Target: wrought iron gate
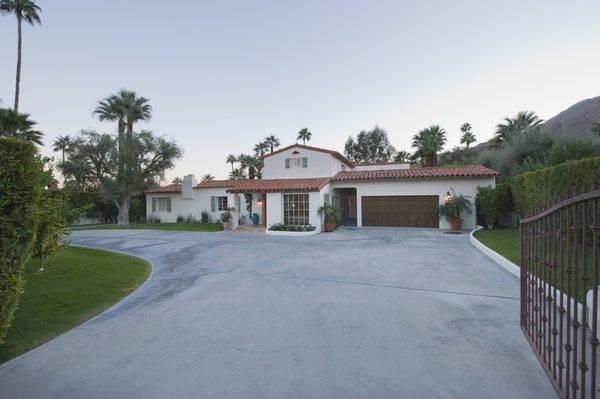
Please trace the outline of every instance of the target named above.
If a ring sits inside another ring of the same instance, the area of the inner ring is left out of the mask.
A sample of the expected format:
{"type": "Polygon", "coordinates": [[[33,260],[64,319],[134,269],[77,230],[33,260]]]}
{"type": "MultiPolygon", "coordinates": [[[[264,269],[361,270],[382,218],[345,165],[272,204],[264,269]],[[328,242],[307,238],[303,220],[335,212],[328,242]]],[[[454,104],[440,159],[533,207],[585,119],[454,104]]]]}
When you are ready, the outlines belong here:
{"type": "Polygon", "coordinates": [[[598,203],[600,196],[600,189],[569,198],[535,215],[529,215],[520,221],[521,257],[521,327],[543,367],[561,398],[599,398],[597,367],[598,335],[598,287],[600,283],[599,256],[600,217],[598,203]]]}

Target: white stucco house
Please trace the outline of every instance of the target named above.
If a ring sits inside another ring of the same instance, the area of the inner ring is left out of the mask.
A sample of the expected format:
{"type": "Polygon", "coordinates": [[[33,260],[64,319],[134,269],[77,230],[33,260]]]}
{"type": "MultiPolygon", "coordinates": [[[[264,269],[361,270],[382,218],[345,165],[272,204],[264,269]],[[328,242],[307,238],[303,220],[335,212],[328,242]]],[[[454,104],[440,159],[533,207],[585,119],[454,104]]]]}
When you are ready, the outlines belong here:
{"type": "Polygon", "coordinates": [[[463,228],[473,228],[477,222],[473,204],[478,186],[494,186],[498,172],[479,165],[448,167],[423,167],[411,168],[410,163],[353,163],[338,152],[299,144],[295,144],[264,155],[263,160],[262,178],[250,180],[222,180],[198,183],[193,175],[186,176],[182,185],[169,185],[147,191],[147,217],[159,217],[164,222],[175,222],[178,216],[192,216],[198,219],[203,211],[208,212],[215,221],[226,207],[235,207],[234,217],[241,223],[250,223],[249,214],[256,213],[259,217],[259,224],[267,226],[280,223],[316,226],[315,232],[321,231],[323,223],[316,210],[321,206],[329,203],[341,207],[344,225],[355,226],[388,226],[449,228],[448,222],[438,217],[438,206],[451,191],[470,197],[474,211],[469,215],[463,215],[463,228]],[[247,208],[246,198],[251,199],[251,212],[247,208]]]}

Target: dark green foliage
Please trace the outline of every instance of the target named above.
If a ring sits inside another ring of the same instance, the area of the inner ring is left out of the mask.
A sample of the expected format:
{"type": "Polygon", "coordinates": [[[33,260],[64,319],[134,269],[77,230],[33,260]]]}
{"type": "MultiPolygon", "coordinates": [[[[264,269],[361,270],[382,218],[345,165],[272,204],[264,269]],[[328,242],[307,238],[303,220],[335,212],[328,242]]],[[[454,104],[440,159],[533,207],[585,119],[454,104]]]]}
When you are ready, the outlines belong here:
{"type": "Polygon", "coordinates": [[[23,268],[30,256],[35,233],[38,222],[38,205],[41,193],[42,162],[36,156],[36,150],[33,144],[16,138],[0,138],[0,344],[4,341],[5,334],[12,321],[14,312],[17,307],[19,296],[23,289],[23,268]]]}
{"type": "Polygon", "coordinates": [[[201,223],[204,224],[210,223],[210,216],[208,212],[206,211],[202,211],[201,216],[201,223]]]}
{"type": "Polygon", "coordinates": [[[186,220],[184,216],[182,215],[178,215],[176,219],[176,223],[185,223],[186,220]]]}
{"type": "Polygon", "coordinates": [[[448,220],[456,219],[460,219],[461,213],[471,214],[472,210],[470,201],[462,194],[458,195],[453,191],[451,196],[443,204],[439,206],[439,214],[444,217],[448,220]]]}
{"type": "MultiPolygon", "coordinates": [[[[84,216],[91,219],[96,219],[106,223],[113,223],[117,221],[118,209],[113,203],[106,200],[99,191],[80,191],[67,188],[68,193],[69,203],[72,208],[79,208],[88,205],[92,205],[85,209],[84,216]]],[[[145,220],[146,210],[146,202],[144,193],[137,193],[132,196],[129,211],[129,218],[132,223],[137,223],[145,220]]]]}
{"type": "Polygon", "coordinates": [[[454,147],[452,150],[439,154],[439,164],[442,166],[456,166],[467,165],[476,163],[477,157],[477,153],[474,149],[470,148],[466,148],[454,147]]]}
{"type": "Polygon", "coordinates": [[[546,158],[546,166],[555,166],[568,161],[582,159],[596,156],[600,156],[600,141],[590,139],[586,140],[578,139],[568,139],[566,140],[562,140],[556,143],[549,151],[546,158]]]}
{"type": "Polygon", "coordinates": [[[318,214],[324,216],[324,223],[333,223],[337,225],[341,224],[342,220],[342,216],[340,208],[336,207],[332,205],[324,205],[318,208],[318,214]]]}
{"type": "Polygon", "coordinates": [[[274,231],[283,231],[300,232],[304,232],[313,231],[317,228],[316,227],[311,225],[291,225],[280,223],[269,226],[269,230],[274,231]]]}
{"type": "Polygon", "coordinates": [[[504,183],[496,184],[496,190],[498,193],[499,198],[500,212],[509,212],[514,210],[514,205],[512,197],[512,193],[510,184],[504,183]]]}
{"type": "Polygon", "coordinates": [[[376,125],[375,128],[369,131],[362,131],[357,135],[356,140],[352,137],[348,138],[345,144],[344,153],[349,160],[356,162],[388,162],[392,160],[396,152],[395,148],[391,144],[388,137],[388,133],[376,125]]]}
{"type": "Polygon", "coordinates": [[[500,213],[500,191],[490,186],[479,186],[477,189],[476,199],[477,209],[483,217],[488,228],[493,228],[494,224],[500,213]]]}
{"type": "Polygon", "coordinates": [[[29,119],[29,114],[18,113],[12,109],[4,109],[0,108],[0,136],[9,137],[16,137],[42,146],[42,141],[43,133],[34,128],[37,123],[29,119]]]}
{"type": "Polygon", "coordinates": [[[526,173],[513,177],[511,183],[512,193],[516,208],[521,214],[545,207],[561,198],[569,197],[575,192],[587,191],[595,184],[600,184],[600,156],[576,161],[571,161],[552,167],[526,173]]]}

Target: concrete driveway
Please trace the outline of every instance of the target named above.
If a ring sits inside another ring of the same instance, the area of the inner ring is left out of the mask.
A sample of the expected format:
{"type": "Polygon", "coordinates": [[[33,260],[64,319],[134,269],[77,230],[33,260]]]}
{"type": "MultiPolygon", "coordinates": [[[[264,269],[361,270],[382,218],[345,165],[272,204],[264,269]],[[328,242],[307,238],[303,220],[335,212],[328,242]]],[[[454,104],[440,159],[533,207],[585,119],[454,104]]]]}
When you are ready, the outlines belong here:
{"type": "Polygon", "coordinates": [[[149,231],[79,231],[71,236],[74,244],[115,250],[145,258],[153,264],[152,276],[136,292],[110,310],[46,344],[0,366],[0,398],[438,398],[553,398],[555,393],[519,328],[518,280],[487,259],[470,244],[467,235],[446,235],[430,229],[367,228],[299,238],[225,232],[209,233],[149,231]]]}

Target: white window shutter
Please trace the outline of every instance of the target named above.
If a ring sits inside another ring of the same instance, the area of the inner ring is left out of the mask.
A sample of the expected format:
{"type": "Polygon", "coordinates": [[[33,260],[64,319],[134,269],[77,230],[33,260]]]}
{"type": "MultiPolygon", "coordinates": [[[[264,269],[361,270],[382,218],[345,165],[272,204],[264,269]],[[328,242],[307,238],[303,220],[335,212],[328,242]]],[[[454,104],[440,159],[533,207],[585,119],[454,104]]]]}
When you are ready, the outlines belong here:
{"type": "Polygon", "coordinates": [[[308,166],[308,159],[307,157],[303,157],[302,160],[303,164],[303,168],[307,168],[308,166]]]}
{"type": "Polygon", "coordinates": [[[330,205],[330,194],[326,193],[324,195],[324,204],[326,205],[330,205]]]}
{"type": "Polygon", "coordinates": [[[211,212],[215,212],[216,210],[216,198],[215,196],[211,196],[211,212]]]}
{"type": "Polygon", "coordinates": [[[166,198],[167,206],[166,205],[167,209],[167,212],[171,212],[172,208],[171,210],[171,198],[169,197],[170,198],[166,198]]]}
{"type": "Polygon", "coordinates": [[[290,158],[285,158],[285,168],[288,169],[290,168],[290,158]]]}

